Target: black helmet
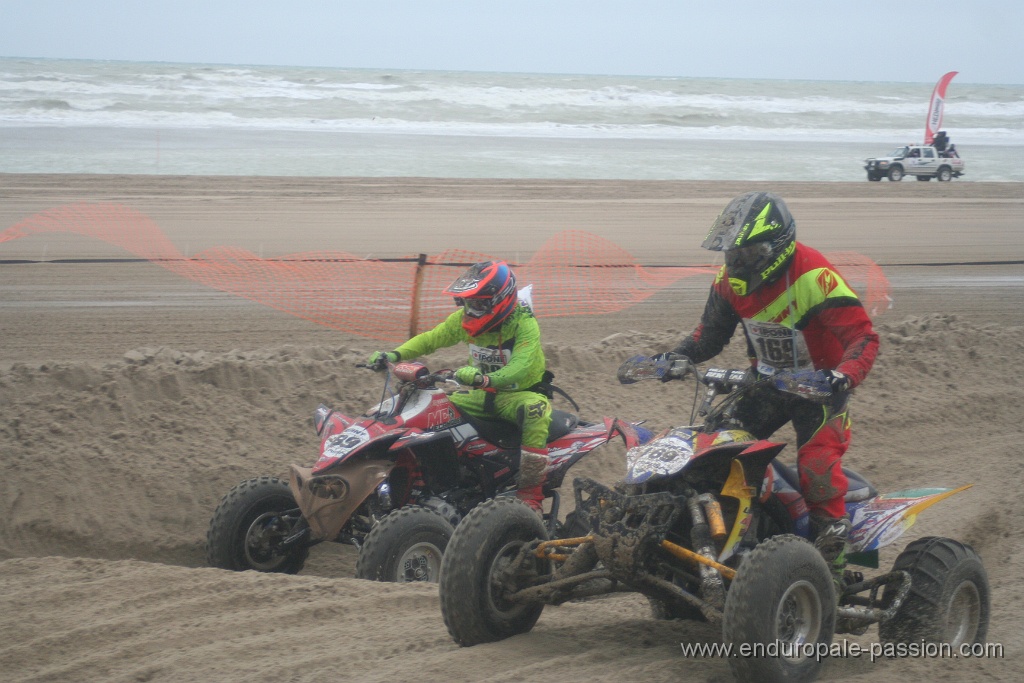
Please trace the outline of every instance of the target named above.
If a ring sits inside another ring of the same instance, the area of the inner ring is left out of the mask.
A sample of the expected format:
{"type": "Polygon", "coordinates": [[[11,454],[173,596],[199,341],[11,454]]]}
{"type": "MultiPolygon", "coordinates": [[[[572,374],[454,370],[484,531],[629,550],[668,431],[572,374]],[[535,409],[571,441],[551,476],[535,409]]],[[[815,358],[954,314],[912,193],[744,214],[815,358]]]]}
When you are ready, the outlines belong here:
{"type": "Polygon", "coordinates": [[[795,222],[785,203],[780,197],[768,192],[750,192],[733,199],[716,219],[702,245],[706,249],[725,252],[726,272],[733,290],[741,296],[751,293],[763,283],[773,280],[788,264],[795,250],[795,222]]]}

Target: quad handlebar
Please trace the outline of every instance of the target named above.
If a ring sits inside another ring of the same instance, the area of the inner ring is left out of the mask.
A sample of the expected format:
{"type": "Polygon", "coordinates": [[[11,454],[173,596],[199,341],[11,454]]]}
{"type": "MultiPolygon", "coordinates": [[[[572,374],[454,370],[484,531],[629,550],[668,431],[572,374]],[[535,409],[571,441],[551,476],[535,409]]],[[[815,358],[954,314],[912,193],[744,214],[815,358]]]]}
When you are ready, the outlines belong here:
{"type": "Polygon", "coordinates": [[[616,373],[621,384],[629,384],[648,379],[657,379],[664,382],[677,379],[682,379],[691,374],[714,395],[732,392],[759,384],[768,384],[781,391],[793,394],[815,402],[826,402],[832,397],[832,387],[822,370],[781,370],[770,376],[759,376],[752,367],[745,370],[735,369],[709,368],[702,373],[688,357],[669,352],[652,357],[636,356],[625,361],[616,373]]]}
{"type": "Polygon", "coordinates": [[[367,369],[377,372],[387,372],[401,382],[415,384],[417,388],[429,388],[440,382],[451,382],[463,386],[455,378],[455,372],[450,369],[444,369],[431,373],[427,367],[421,363],[408,361],[396,363],[392,363],[382,357],[377,363],[356,363],[354,367],[367,369]]]}

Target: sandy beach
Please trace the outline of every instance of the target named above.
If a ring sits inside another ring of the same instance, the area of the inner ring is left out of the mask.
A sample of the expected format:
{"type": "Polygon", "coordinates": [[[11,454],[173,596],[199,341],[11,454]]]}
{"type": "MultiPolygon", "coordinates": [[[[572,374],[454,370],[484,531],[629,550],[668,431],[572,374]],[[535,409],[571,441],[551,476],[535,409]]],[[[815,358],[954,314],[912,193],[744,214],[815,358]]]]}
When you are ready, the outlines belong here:
{"type": "MultiPolygon", "coordinates": [[[[314,461],[318,443],[309,418],[320,402],[352,414],[379,400],[379,378],[353,366],[385,343],[322,325],[188,279],[102,240],[54,232],[0,242],[0,630],[0,679],[12,681],[542,681],[730,681],[727,661],[683,658],[679,642],[715,642],[721,635],[705,624],[653,621],[643,598],[627,595],[547,608],[532,632],[499,643],[459,649],[444,630],[435,586],[376,584],[352,578],[356,552],[349,546],[318,545],[299,576],[234,573],[204,567],[206,526],[222,494],[241,481],[314,461]]],[[[149,217],[185,257],[214,247],[237,247],[269,259],[304,251],[342,251],[366,258],[391,258],[458,248],[522,262],[562,230],[582,230],[614,243],[647,266],[709,264],[698,244],[727,200],[751,189],[773,189],[790,203],[800,240],[824,252],[857,252],[878,263],[889,281],[892,304],[874,316],[883,344],[874,369],[853,400],[853,445],[844,461],[884,490],[975,484],[972,489],[926,511],[903,539],[881,553],[886,567],[909,540],[946,535],[971,544],[985,560],[993,595],[989,641],[1005,646],[1003,659],[831,660],[821,680],[870,681],[926,677],[934,681],[1019,680],[1024,652],[1024,508],[1019,491],[1024,382],[1024,185],[1017,183],[771,183],[653,181],[543,181],[0,174],[0,233],[41,212],[79,202],[121,204],[149,217]]],[[[667,428],[688,416],[693,385],[618,385],[613,370],[629,355],[668,349],[690,330],[702,310],[710,278],[690,277],[619,313],[597,316],[554,316],[541,319],[549,366],[588,419],[610,414],[667,428]]],[[[622,448],[600,450],[573,471],[612,484],[623,472],[622,448]]],[[[720,360],[722,365],[742,363],[742,344],[732,343],[720,360]]],[[[437,366],[458,363],[459,351],[437,353],[437,366]]],[[[843,636],[862,643],[878,642],[875,628],[862,636],[843,636]]]]}

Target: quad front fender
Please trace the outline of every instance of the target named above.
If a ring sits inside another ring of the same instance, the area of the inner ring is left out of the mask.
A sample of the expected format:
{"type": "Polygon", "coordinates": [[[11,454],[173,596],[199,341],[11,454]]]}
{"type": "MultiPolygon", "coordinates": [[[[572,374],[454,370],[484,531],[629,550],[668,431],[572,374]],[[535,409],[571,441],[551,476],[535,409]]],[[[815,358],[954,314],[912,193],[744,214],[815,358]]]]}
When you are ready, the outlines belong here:
{"type": "Polygon", "coordinates": [[[319,404],[314,414],[313,422],[316,433],[320,436],[322,440],[335,433],[341,432],[353,423],[354,419],[343,414],[328,407],[323,404],[319,404]]]}
{"type": "Polygon", "coordinates": [[[356,425],[325,438],[321,446],[321,455],[312,468],[313,473],[319,475],[347,461],[364,459],[368,457],[378,457],[392,448],[394,444],[408,434],[409,430],[399,429],[374,433],[360,425],[356,425]]]}
{"type": "Polygon", "coordinates": [[[646,443],[652,439],[654,435],[651,431],[640,425],[636,424],[617,418],[604,417],[604,421],[607,431],[607,437],[609,441],[617,434],[621,437],[627,450],[646,443]]]}

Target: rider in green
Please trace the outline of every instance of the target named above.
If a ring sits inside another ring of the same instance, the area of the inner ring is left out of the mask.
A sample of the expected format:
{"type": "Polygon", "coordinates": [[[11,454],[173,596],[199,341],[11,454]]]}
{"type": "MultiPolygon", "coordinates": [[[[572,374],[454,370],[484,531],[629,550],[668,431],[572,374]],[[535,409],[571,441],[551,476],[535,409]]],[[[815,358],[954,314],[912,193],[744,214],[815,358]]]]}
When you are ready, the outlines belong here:
{"type": "Polygon", "coordinates": [[[546,364],[540,340],[540,329],[531,309],[519,301],[514,274],[505,262],[486,261],[476,264],[444,290],[460,307],[437,326],[410,339],[390,352],[378,351],[370,356],[370,364],[378,364],[385,355],[389,361],[410,360],[462,342],[469,343],[470,364],[455,371],[456,381],[473,389],[452,393],[451,400],[462,412],[475,417],[495,417],[519,425],[522,432],[517,497],[536,511],[542,512],[543,488],[548,463],[547,440],[551,418],[551,406],[548,397],[537,391],[544,378],[546,364]]]}

